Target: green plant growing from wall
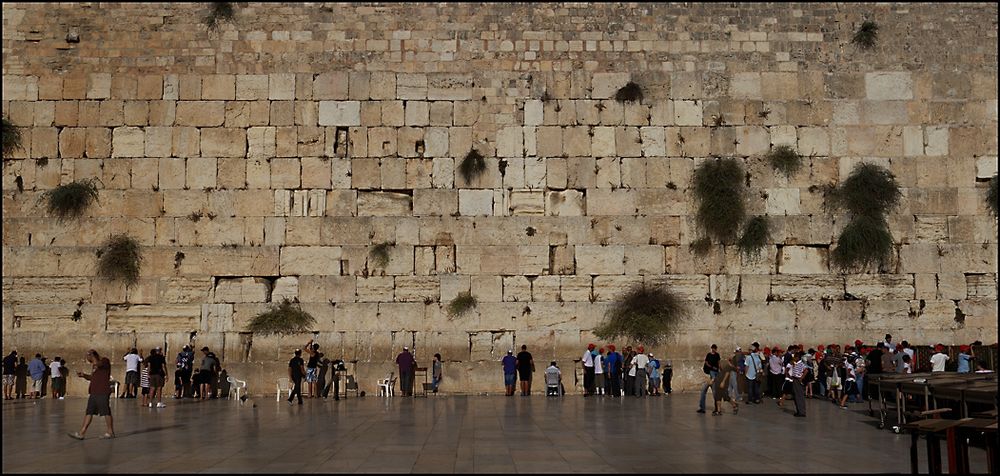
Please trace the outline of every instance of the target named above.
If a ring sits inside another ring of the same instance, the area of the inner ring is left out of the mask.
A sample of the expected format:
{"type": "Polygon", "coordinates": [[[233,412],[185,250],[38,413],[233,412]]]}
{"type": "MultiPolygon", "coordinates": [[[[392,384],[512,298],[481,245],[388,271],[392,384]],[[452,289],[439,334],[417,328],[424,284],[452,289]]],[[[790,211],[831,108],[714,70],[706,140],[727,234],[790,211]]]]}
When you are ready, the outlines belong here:
{"type": "Polygon", "coordinates": [[[62,221],[67,219],[80,217],[91,204],[98,201],[98,190],[96,184],[97,180],[92,178],[72,182],[55,188],[42,194],[42,198],[46,201],[48,213],[62,221]]]}
{"type": "Polygon", "coordinates": [[[990,180],[988,186],[986,199],[989,210],[993,213],[995,217],[998,216],[998,176],[996,173],[990,180]]]}
{"type": "Polygon", "coordinates": [[[649,345],[656,345],[663,342],[679,330],[680,323],[688,317],[688,310],[683,300],[664,285],[654,286],[639,284],[632,287],[614,301],[606,313],[604,319],[594,330],[594,334],[600,339],[609,340],[624,338],[634,343],[649,345]]]}
{"type": "Polygon", "coordinates": [[[743,168],[737,160],[732,158],[705,160],[695,169],[693,179],[693,190],[698,203],[696,214],[696,222],[707,237],[721,244],[730,244],[734,242],[740,225],[746,216],[745,189],[745,174],[743,168]]]}
{"type": "Polygon", "coordinates": [[[129,287],[137,284],[143,259],[139,244],[135,239],[125,234],[112,236],[98,252],[97,276],[103,279],[114,281],[123,281],[129,287]]]}
{"type": "Polygon", "coordinates": [[[486,171],[486,164],[484,158],[474,147],[463,159],[459,166],[459,172],[467,184],[470,183],[486,171]]]}
{"type": "Polygon", "coordinates": [[[644,96],[643,95],[642,89],[637,83],[630,81],[616,92],[615,96],[615,100],[621,103],[637,103],[642,101],[644,96]]]}
{"type": "Polygon", "coordinates": [[[863,163],[856,166],[847,179],[842,184],[828,192],[826,206],[847,211],[850,220],[839,235],[836,246],[831,253],[831,262],[837,268],[843,271],[861,271],[873,267],[882,270],[892,256],[893,242],[888,223],[888,214],[899,205],[902,195],[899,186],[892,173],[880,166],[869,163],[863,163]]]}
{"type": "Polygon", "coordinates": [[[779,145],[771,149],[768,153],[766,157],[768,161],[774,169],[789,177],[795,174],[802,167],[802,158],[790,145],[779,145]]]}
{"type": "Polygon", "coordinates": [[[380,268],[384,268],[388,265],[390,258],[389,254],[391,247],[395,246],[395,243],[386,241],[375,245],[370,249],[369,256],[373,264],[380,268]]]}
{"type": "Polygon", "coordinates": [[[208,13],[205,18],[205,22],[210,30],[217,30],[220,26],[222,22],[227,21],[231,22],[233,20],[235,13],[235,8],[233,2],[211,2],[208,13]]]}
{"type": "Polygon", "coordinates": [[[879,27],[874,21],[866,20],[854,35],[851,42],[863,50],[868,50],[873,49],[876,45],[878,37],[878,33],[879,27]]]}
{"type": "Polygon", "coordinates": [[[463,315],[473,308],[477,306],[477,299],[469,292],[462,292],[452,299],[448,306],[448,315],[451,317],[457,317],[463,315]]]}
{"type": "Polygon", "coordinates": [[[284,297],[281,303],[275,303],[267,310],[255,316],[247,326],[247,331],[256,334],[266,335],[279,334],[290,334],[310,332],[316,321],[312,315],[302,310],[299,304],[284,297]]]}
{"type": "Polygon", "coordinates": [[[2,157],[9,157],[13,152],[22,148],[23,135],[20,127],[14,126],[6,117],[2,117],[2,146],[2,157]]]}
{"type": "Polygon", "coordinates": [[[755,216],[748,220],[744,226],[742,233],[737,243],[737,246],[742,256],[751,259],[756,259],[760,257],[764,248],[770,239],[770,233],[769,222],[766,216],[755,216]]]}

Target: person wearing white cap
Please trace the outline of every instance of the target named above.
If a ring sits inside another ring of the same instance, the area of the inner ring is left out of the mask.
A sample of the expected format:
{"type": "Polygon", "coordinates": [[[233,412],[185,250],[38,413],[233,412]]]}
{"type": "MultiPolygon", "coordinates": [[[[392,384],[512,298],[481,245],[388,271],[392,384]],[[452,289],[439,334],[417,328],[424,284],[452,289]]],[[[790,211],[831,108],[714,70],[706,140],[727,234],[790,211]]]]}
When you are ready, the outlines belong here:
{"type": "Polygon", "coordinates": [[[739,389],[739,377],[741,374],[740,368],[745,364],[741,346],[737,346],[734,351],[734,354],[730,360],[733,368],[730,372],[730,378],[728,384],[728,390],[734,401],[741,401],[741,395],[739,389]]]}
{"type": "Polygon", "coordinates": [[[404,346],[402,352],[397,356],[396,360],[399,370],[400,383],[402,396],[413,396],[413,387],[416,364],[415,358],[409,351],[408,346],[404,346]]]}

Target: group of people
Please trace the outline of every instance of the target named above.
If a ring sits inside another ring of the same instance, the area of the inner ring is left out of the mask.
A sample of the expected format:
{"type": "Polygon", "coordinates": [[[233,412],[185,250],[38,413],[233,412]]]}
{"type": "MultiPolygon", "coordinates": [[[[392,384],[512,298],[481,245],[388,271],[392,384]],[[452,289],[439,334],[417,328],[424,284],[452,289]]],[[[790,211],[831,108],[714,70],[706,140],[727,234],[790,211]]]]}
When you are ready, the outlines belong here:
{"type": "Polygon", "coordinates": [[[36,353],[33,359],[27,362],[24,356],[19,357],[17,351],[11,351],[3,360],[3,384],[4,400],[25,399],[40,399],[45,398],[47,382],[53,399],[64,399],[66,392],[66,376],[68,369],[65,360],[57,356],[50,363],[41,353],[36,353]],[[28,388],[28,377],[32,378],[30,392],[28,388]]]}
{"type": "MultiPolygon", "coordinates": [[[[145,358],[137,348],[133,348],[123,356],[126,370],[124,382],[124,390],[119,398],[137,398],[141,393],[141,406],[161,408],[167,407],[163,400],[168,374],[168,363],[161,347],[155,347],[145,358]]],[[[207,346],[200,349],[203,354],[199,367],[195,369],[195,354],[191,346],[185,345],[175,358],[173,399],[188,398],[203,400],[214,397],[215,390],[220,387],[219,379],[223,372],[220,360],[207,346]]]]}
{"type": "MultiPolygon", "coordinates": [[[[917,365],[915,351],[906,340],[893,345],[891,335],[886,334],[885,340],[873,346],[866,346],[860,339],[842,348],[839,344],[821,345],[807,350],[799,345],[790,345],[784,350],[779,347],[762,347],[756,342],[752,343],[749,352],[745,353],[737,346],[731,358],[723,359],[714,343],[703,362],[703,371],[708,377],[701,390],[698,413],[706,413],[705,400],[708,389],[712,389],[715,405],[713,415],[722,415],[721,402],[730,402],[734,413],[738,412],[738,403],[745,388],[746,404],[760,404],[765,394],[781,405],[790,397],[795,401],[795,417],[806,416],[806,398],[826,398],[846,410],[848,403],[859,403],[870,397],[874,386],[865,386],[865,376],[871,374],[894,373],[912,373],[917,365]]],[[[982,369],[982,364],[977,364],[970,345],[962,345],[959,349],[955,370],[959,373],[982,369]]],[[[944,372],[950,359],[943,344],[937,344],[926,364],[932,372],[944,372]]]]}

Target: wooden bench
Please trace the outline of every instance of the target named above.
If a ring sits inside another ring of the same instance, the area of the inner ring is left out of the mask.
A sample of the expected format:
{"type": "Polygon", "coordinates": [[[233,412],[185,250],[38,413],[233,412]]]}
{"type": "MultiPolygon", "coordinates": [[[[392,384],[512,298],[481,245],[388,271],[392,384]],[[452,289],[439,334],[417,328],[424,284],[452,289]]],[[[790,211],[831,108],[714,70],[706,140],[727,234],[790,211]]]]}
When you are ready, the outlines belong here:
{"type": "Polygon", "coordinates": [[[942,474],[940,437],[943,433],[948,443],[948,450],[949,472],[956,475],[960,465],[958,461],[956,428],[966,422],[965,420],[926,419],[902,425],[903,429],[911,433],[910,461],[911,461],[911,474],[919,474],[918,451],[918,440],[921,434],[926,435],[928,468],[929,474],[942,474]]]}

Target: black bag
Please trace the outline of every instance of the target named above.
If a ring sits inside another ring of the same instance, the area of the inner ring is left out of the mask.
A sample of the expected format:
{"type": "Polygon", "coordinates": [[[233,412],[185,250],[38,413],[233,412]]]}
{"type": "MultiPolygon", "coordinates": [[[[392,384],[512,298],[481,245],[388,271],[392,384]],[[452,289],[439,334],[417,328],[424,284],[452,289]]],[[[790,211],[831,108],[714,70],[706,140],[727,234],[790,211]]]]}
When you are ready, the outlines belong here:
{"type": "Polygon", "coordinates": [[[706,375],[710,375],[712,370],[708,363],[706,362],[703,366],[703,370],[706,375]]]}

